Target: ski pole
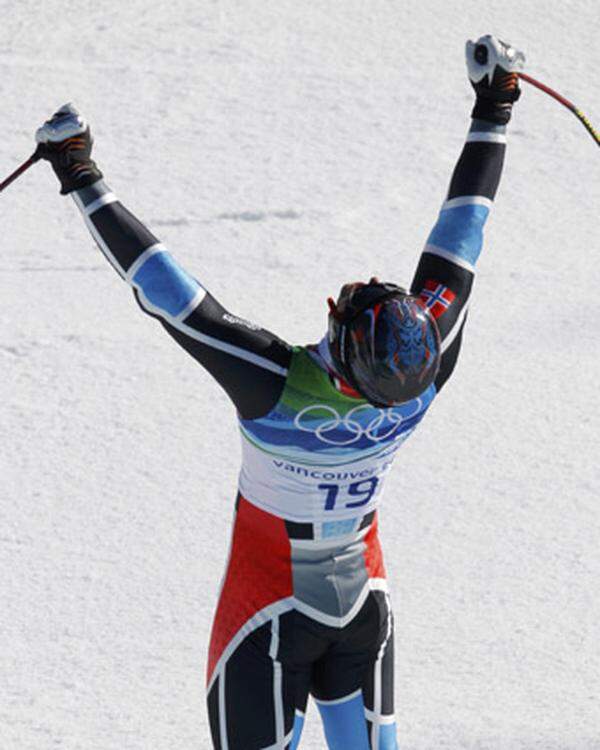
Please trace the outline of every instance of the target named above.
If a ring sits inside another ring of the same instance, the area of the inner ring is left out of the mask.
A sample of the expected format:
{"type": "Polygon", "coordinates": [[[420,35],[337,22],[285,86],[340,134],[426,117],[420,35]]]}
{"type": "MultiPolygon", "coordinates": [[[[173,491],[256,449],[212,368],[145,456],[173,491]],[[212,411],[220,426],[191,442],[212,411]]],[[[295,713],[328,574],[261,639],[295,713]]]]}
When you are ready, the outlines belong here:
{"type": "Polygon", "coordinates": [[[27,170],[35,163],[40,159],[37,151],[22,164],[11,174],[3,181],[0,184],[0,193],[27,170]]]}
{"type": "Polygon", "coordinates": [[[600,147],[600,133],[596,131],[587,118],[580,109],[567,99],[549,87],[533,78],[527,74],[519,72],[518,77],[534,86],[552,97],[568,109],[579,119],[595,141],[600,147]]]}

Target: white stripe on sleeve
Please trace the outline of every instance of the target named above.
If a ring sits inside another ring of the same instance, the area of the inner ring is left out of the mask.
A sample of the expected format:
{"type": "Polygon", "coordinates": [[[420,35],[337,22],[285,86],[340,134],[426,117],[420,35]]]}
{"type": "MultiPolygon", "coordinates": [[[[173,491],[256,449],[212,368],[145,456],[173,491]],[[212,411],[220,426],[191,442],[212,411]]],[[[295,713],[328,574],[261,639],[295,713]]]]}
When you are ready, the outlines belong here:
{"type": "Polygon", "coordinates": [[[469,133],[466,139],[466,143],[475,142],[487,142],[505,144],[507,143],[507,138],[505,134],[485,131],[474,131],[469,133]]]}
{"type": "Polygon", "coordinates": [[[441,257],[456,265],[461,267],[475,274],[475,268],[473,264],[449,251],[434,245],[427,244],[424,249],[425,252],[441,257]]]}
{"type": "Polygon", "coordinates": [[[467,205],[482,205],[491,208],[493,204],[492,200],[483,196],[474,195],[470,196],[459,196],[444,202],[441,208],[443,210],[461,207],[467,205]]]}
{"type": "Polygon", "coordinates": [[[119,201],[117,197],[114,193],[110,192],[104,194],[81,209],[85,216],[89,216],[104,206],[114,202],[119,201]]]}

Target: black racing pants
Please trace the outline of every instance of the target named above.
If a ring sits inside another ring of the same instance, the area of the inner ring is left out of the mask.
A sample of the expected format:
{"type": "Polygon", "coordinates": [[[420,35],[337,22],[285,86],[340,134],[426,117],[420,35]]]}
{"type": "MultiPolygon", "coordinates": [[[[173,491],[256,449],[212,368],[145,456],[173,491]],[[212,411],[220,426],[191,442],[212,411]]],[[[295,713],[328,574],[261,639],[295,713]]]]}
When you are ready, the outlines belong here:
{"type": "Polygon", "coordinates": [[[319,707],[329,748],[333,750],[397,750],[393,709],[393,623],[387,595],[384,591],[371,591],[360,611],[349,624],[342,628],[330,627],[317,622],[293,609],[274,615],[246,635],[226,661],[209,687],[208,706],[213,743],[216,750],[294,750],[298,748],[309,694],[313,696],[319,707]]]}

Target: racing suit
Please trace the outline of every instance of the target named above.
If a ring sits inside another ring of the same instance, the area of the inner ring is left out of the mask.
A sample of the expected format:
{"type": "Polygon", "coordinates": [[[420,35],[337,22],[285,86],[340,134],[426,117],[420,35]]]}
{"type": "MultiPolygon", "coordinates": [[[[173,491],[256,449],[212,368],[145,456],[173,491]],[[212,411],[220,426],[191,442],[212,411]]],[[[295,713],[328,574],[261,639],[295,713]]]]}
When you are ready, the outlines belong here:
{"type": "Polygon", "coordinates": [[[159,320],[168,333],[222,385],[237,409],[243,452],[230,554],[214,621],[208,658],[207,697],[213,745],[219,750],[293,750],[298,747],[309,693],[319,707],[329,748],[337,750],[393,750],[397,747],[393,691],[393,623],[383,560],[377,534],[379,501],[397,450],[418,425],[454,369],[459,351],[484,225],[499,184],[505,149],[505,127],[474,119],[452,178],[448,194],[421,256],[410,290],[429,307],[440,329],[442,344],[441,368],[435,382],[415,400],[382,410],[366,402],[336,375],[325,339],[313,346],[292,346],[269,332],[228,312],[200,283],[189,275],[151,232],[123,206],[103,180],[72,194],[94,239],[114,268],[132,287],[142,309],[159,320]]]}

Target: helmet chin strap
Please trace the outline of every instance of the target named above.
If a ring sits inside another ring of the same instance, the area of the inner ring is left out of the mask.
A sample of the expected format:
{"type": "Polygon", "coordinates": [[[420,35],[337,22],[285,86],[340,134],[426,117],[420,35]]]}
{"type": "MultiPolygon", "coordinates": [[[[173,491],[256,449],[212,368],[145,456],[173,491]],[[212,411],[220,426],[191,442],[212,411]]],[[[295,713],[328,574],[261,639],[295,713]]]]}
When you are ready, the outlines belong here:
{"type": "Polygon", "coordinates": [[[342,377],[335,367],[333,360],[331,356],[327,332],[316,346],[317,352],[330,371],[338,377],[342,377]]]}
{"type": "Polygon", "coordinates": [[[331,356],[327,333],[315,347],[317,355],[324,365],[330,375],[340,384],[335,386],[345,395],[349,395],[355,397],[365,398],[365,396],[357,390],[353,384],[348,381],[347,377],[338,372],[331,356]]]}
{"type": "MultiPolygon", "coordinates": [[[[342,391],[348,390],[357,396],[366,400],[374,406],[378,408],[388,408],[388,404],[375,403],[369,399],[357,388],[355,383],[346,376],[338,372],[331,356],[327,333],[316,346],[316,350],[319,357],[324,363],[331,374],[341,382],[345,387],[342,391]]],[[[347,392],[345,395],[349,395],[347,392]]]]}

